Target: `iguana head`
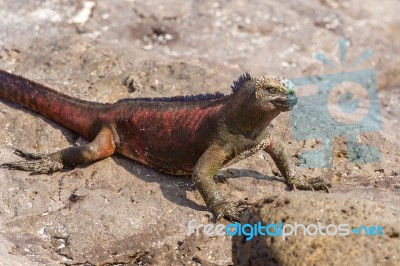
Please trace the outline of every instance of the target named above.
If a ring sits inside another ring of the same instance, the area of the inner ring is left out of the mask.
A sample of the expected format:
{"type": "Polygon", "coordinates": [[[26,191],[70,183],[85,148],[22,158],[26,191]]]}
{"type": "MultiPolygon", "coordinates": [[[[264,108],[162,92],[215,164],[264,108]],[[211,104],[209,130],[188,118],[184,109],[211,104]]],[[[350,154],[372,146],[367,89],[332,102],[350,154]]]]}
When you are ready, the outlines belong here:
{"type": "Polygon", "coordinates": [[[282,112],[291,110],[297,102],[297,97],[295,87],[292,82],[284,78],[279,77],[272,75],[265,75],[254,79],[255,92],[256,100],[257,104],[265,109],[272,110],[276,110],[282,112]]]}
{"type": "Polygon", "coordinates": [[[249,134],[254,137],[262,133],[274,118],[282,112],[290,111],[297,102],[297,97],[294,86],[289,80],[271,75],[265,75],[258,78],[253,77],[246,73],[233,82],[232,91],[229,109],[235,110],[231,114],[227,119],[232,119],[228,122],[233,131],[239,131],[244,135],[249,134]]]}

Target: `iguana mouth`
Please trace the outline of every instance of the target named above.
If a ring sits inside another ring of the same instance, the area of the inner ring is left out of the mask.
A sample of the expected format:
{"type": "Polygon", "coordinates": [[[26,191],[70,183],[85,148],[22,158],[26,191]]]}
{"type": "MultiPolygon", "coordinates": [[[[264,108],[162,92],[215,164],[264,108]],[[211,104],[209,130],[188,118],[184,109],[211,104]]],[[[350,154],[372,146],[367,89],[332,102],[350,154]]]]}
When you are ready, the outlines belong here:
{"type": "Polygon", "coordinates": [[[278,107],[278,108],[292,110],[293,108],[297,103],[297,97],[290,97],[287,99],[277,99],[274,101],[274,105],[278,107]]]}
{"type": "Polygon", "coordinates": [[[278,107],[279,108],[283,109],[290,108],[290,105],[288,100],[281,99],[277,99],[274,101],[274,105],[278,107]]]}

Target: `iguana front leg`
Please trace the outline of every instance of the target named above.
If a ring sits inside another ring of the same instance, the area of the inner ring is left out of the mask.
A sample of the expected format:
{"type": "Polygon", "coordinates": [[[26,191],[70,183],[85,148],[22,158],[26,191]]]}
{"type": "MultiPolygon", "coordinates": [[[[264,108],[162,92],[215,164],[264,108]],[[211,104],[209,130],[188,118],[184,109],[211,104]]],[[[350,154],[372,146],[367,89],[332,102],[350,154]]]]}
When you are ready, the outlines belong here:
{"type": "Polygon", "coordinates": [[[213,178],[223,164],[229,157],[229,153],[223,148],[217,145],[211,145],[205,152],[198,161],[193,172],[192,178],[197,188],[204,200],[208,208],[217,218],[217,220],[222,217],[232,221],[238,220],[240,213],[245,206],[245,205],[240,206],[229,203],[222,192],[218,188],[213,178]]]}
{"type": "Polygon", "coordinates": [[[115,151],[116,145],[111,130],[105,126],[99,132],[95,139],[91,142],[85,145],[71,147],[49,154],[36,154],[23,152],[19,150],[16,150],[16,154],[28,160],[2,164],[0,167],[4,168],[28,171],[32,172],[32,174],[47,174],[62,170],[64,168],[87,163],[111,156],[115,151]]]}
{"type": "Polygon", "coordinates": [[[289,165],[289,159],[287,155],[286,151],[283,145],[280,140],[271,137],[269,144],[264,149],[272,158],[281,173],[285,179],[287,184],[294,189],[307,190],[324,190],[327,192],[329,192],[328,188],[330,187],[330,184],[325,182],[322,178],[319,177],[315,178],[307,179],[302,176],[299,176],[293,173],[289,165]]]}

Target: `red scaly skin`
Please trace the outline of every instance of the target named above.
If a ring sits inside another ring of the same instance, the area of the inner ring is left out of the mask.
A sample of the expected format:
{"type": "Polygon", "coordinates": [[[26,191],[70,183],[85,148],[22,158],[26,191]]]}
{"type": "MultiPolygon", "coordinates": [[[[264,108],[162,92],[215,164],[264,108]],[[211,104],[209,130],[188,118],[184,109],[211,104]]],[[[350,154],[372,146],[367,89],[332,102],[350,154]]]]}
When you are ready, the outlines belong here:
{"type": "Polygon", "coordinates": [[[144,104],[137,102],[117,104],[108,111],[103,114],[100,118],[110,124],[114,128],[119,139],[117,142],[117,151],[122,155],[140,162],[145,165],[150,166],[168,174],[183,175],[190,175],[197,161],[208,146],[203,144],[206,137],[205,129],[209,127],[209,121],[218,116],[223,106],[218,100],[211,103],[207,102],[200,107],[189,103],[185,103],[177,108],[176,103],[165,103],[157,108],[152,107],[150,103],[144,104]],[[129,109],[129,114],[123,111],[129,109]]]}
{"type": "Polygon", "coordinates": [[[23,106],[48,118],[70,129],[88,139],[91,140],[97,135],[99,128],[92,127],[92,123],[96,118],[100,109],[104,106],[103,104],[84,101],[62,94],[43,85],[19,76],[0,70],[0,98],[23,106]]]}
{"type": "Polygon", "coordinates": [[[89,140],[93,140],[104,125],[112,129],[116,143],[116,149],[120,154],[169,174],[182,175],[190,175],[197,161],[208,145],[201,145],[204,131],[199,129],[207,128],[207,121],[217,116],[223,105],[218,99],[212,103],[208,101],[195,105],[190,102],[172,102],[155,104],[151,102],[130,101],[118,102],[114,104],[104,104],[85,101],[68,96],[28,79],[0,70],[0,98],[23,106],[44,116],[81,135],[89,140]]]}

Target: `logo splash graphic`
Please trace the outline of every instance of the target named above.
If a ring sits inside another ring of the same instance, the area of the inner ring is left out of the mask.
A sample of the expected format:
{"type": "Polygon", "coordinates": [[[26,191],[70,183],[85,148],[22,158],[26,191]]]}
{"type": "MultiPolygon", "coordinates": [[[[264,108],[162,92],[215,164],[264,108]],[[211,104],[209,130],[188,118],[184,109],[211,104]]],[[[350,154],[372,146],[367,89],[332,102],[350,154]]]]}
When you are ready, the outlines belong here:
{"type": "MultiPolygon", "coordinates": [[[[289,79],[307,95],[299,95],[298,103],[290,113],[292,134],[297,141],[316,139],[321,144],[319,148],[303,152],[300,156],[300,166],[312,168],[327,168],[332,166],[332,142],[335,137],[342,136],[347,138],[347,154],[349,162],[356,163],[374,163],[380,161],[380,151],[365,143],[360,143],[359,138],[360,133],[375,132],[381,129],[382,125],[379,104],[376,74],[375,69],[368,69],[352,71],[345,71],[347,50],[349,42],[343,38],[339,42],[340,61],[342,66],[337,65],[325,55],[319,51],[315,58],[334,70],[342,67],[342,71],[332,74],[309,76],[289,79]]],[[[356,67],[373,55],[372,49],[367,49],[354,63],[350,64],[350,68],[356,67]]]]}

